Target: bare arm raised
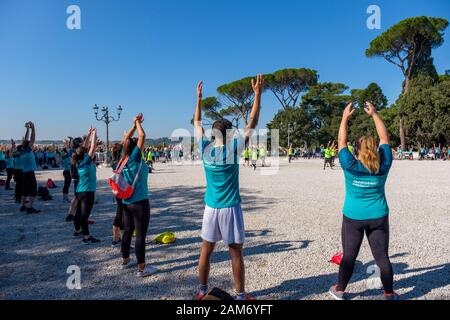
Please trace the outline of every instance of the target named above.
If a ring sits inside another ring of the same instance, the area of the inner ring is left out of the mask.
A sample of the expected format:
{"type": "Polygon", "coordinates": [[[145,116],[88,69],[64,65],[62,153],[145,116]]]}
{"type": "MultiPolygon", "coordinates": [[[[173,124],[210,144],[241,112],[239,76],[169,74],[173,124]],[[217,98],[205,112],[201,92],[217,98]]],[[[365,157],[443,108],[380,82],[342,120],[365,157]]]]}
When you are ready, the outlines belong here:
{"type": "Polygon", "coordinates": [[[348,104],[344,111],[339,130],[338,141],[338,148],[339,152],[343,149],[347,147],[348,143],[348,122],[350,118],[355,111],[351,102],[350,104],[348,104]]]}
{"type": "MultiPolygon", "coordinates": [[[[97,145],[97,133],[96,129],[91,129],[90,136],[90,143],[89,156],[93,159],[96,149],[97,145]]],[[[89,137],[88,139],[85,140],[89,140],[89,137]]]]}
{"type": "Polygon", "coordinates": [[[372,118],[375,124],[377,133],[380,139],[380,145],[386,144],[390,144],[389,135],[388,131],[382,119],[377,112],[376,109],[372,103],[368,102],[365,103],[365,107],[364,109],[368,115],[372,118]]]}
{"type": "Polygon", "coordinates": [[[194,125],[196,141],[199,142],[203,136],[202,117],[201,113],[202,95],[203,85],[203,81],[200,81],[197,87],[197,100],[195,112],[194,117],[194,125]]]}
{"type": "Polygon", "coordinates": [[[30,122],[31,135],[30,136],[30,147],[33,147],[35,142],[36,137],[36,133],[35,126],[33,122],[30,122]]]}
{"type": "Polygon", "coordinates": [[[253,106],[251,112],[249,121],[244,133],[247,140],[251,134],[251,131],[257,127],[259,119],[261,106],[261,98],[264,87],[264,78],[262,74],[258,74],[255,82],[253,78],[251,82],[253,91],[255,96],[253,106]]]}
{"type": "Polygon", "coordinates": [[[142,126],[143,121],[144,123],[144,118],[142,114],[139,114],[141,115],[137,117],[135,123],[138,133],[138,138],[137,145],[138,147],[141,151],[142,153],[145,144],[146,134],[142,126]]]}

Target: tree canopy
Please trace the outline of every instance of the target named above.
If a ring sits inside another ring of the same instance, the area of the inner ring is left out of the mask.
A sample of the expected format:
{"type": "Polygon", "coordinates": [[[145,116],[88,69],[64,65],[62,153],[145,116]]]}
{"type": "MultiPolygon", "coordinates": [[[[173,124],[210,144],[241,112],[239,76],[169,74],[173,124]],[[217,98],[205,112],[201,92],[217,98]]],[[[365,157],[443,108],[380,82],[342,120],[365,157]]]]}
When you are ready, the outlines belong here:
{"type": "Polygon", "coordinates": [[[311,86],[317,84],[318,78],[317,71],[303,68],[298,69],[294,69],[285,69],[277,71],[272,74],[265,75],[266,89],[271,91],[273,93],[284,109],[296,107],[301,94],[306,92],[311,86]]]}

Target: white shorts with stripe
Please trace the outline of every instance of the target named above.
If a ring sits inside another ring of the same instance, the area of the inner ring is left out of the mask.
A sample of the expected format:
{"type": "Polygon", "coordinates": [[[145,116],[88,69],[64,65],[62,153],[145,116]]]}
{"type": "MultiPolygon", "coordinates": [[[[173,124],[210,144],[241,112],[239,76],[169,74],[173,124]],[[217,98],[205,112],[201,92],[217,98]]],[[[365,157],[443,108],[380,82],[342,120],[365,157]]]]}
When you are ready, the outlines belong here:
{"type": "Polygon", "coordinates": [[[237,244],[244,244],[245,238],[245,232],[243,215],[241,206],[240,204],[235,206],[221,209],[216,209],[206,206],[203,219],[202,232],[202,239],[211,243],[216,243],[222,240],[226,245],[237,244]]]}

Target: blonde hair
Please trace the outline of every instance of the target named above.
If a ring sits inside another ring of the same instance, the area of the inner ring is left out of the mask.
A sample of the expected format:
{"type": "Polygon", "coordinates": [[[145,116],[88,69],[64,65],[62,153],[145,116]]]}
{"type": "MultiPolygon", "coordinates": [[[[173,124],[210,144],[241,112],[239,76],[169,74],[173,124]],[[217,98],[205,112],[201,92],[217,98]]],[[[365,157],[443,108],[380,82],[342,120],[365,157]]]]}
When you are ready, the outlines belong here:
{"type": "Polygon", "coordinates": [[[366,168],[370,173],[374,174],[378,174],[380,170],[380,156],[378,151],[378,147],[374,138],[370,136],[365,136],[360,139],[359,144],[358,156],[359,160],[366,168]]]}

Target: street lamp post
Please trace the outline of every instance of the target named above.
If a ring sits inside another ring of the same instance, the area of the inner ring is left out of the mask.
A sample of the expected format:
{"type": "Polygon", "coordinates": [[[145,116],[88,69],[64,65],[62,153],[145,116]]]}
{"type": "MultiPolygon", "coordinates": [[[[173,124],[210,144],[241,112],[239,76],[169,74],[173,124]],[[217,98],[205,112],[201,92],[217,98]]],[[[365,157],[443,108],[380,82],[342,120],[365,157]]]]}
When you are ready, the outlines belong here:
{"type": "MultiPolygon", "coordinates": [[[[289,122],[287,126],[288,140],[288,149],[290,146],[290,135],[292,131],[293,127],[295,131],[295,127],[297,123],[295,122],[292,124],[289,122]]],[[[283,123],[280,124],[283,126],[283,123]]]]}
{"type": "Polygon", "coordinates": [[[119,121],[123,110],[121,106],[120,105],[117,109],[117,118],[113,117],[115,116],[110,116],[109,111],[109,107],[105,106],[100,109],[96,103],[93,108],[95,115],[97,121],[105,122],[106,126],[106,164],[108,165],[111,163],[109,143],[109,125],[110,123],[119,121]],[[101,111],[101,116],[99,116],[99,111],[101,111]]]}

